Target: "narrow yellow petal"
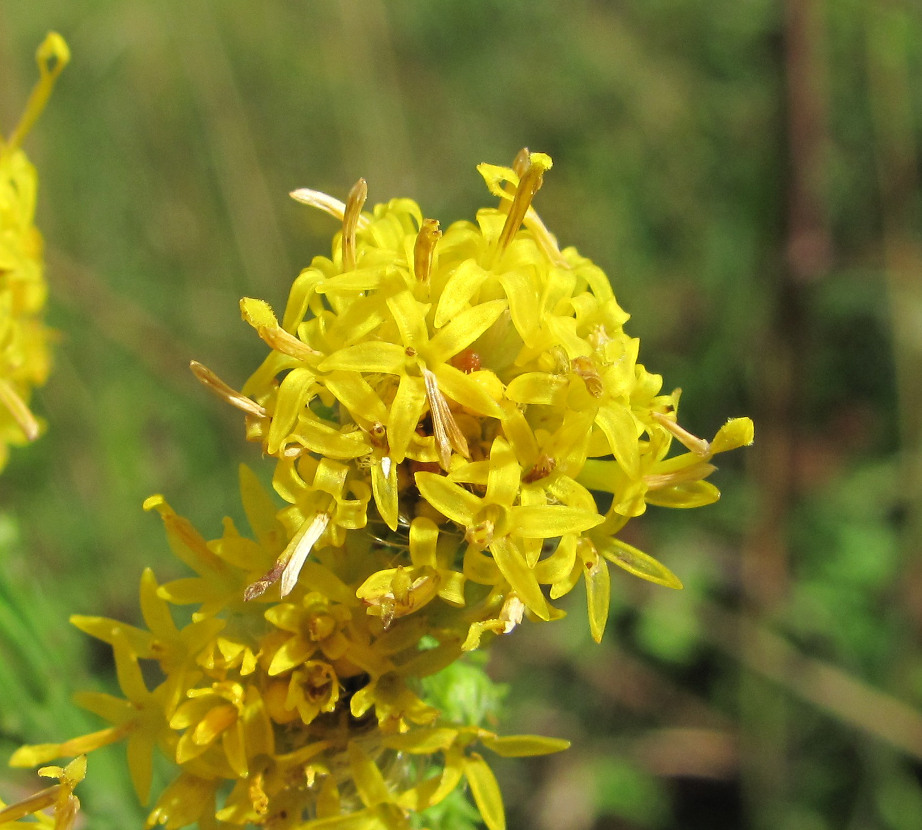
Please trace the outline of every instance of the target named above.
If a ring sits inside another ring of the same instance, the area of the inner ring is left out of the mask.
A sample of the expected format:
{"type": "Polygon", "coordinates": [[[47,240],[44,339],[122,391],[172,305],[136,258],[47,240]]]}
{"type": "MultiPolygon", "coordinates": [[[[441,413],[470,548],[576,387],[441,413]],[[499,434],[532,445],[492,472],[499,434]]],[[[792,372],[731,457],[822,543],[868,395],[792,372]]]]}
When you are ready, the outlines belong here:
{"type": "Polygon", "coordinates": [[[550,609],[532,569],[528,567],[522,554],[508,538],[504,537],[493,541],[489,549],[500,571],[528,608],[539,617],[544,620],[550,620],[550,609]]]}
{"type": "Polygon", "coordinates": [[[482,757],[478,753],[473,753],[468,757],[464,759],[463,770],[478,809],[489,830],[505,830],[506,825],[504,809],[499,786],[494,774],[482,757]]]}
{"type": "Polygon", "coordinates": [[[111,727],[57,744],[46,744],[28,745],[18,748],[12,755],[8,764],[13,767],[35,767],[57,758],[66,757],[83,754],[115,742],[124,737],[131,728],[130,724],[111,727]]]}
{"type": "Polygon", "coordinates": [[[416,483],[422,497],[433,507],[447,517],[463,527],[468,527],[474,523],[474,518],[482,506],[482,500],[459,485],[452,482],[442,475],[425,472],[418,472],[415,477],[416,483]]]}
{"type": "Polygon", "coordinates": [[[566,740],[534,735],[513,735],[509,736],[481,735],[481,742],[490,750],[503,757],[525,757],[549,754],[565,750],[570,747],[570,742],[566,740]]]}
{"type": "Polygon", "coordinates": [[[598,544],[599,552],[608,560],[638,577],[670,588],[679,589],[683,587],[681,581],[665,566],[652,557],[636,548],[616,538],[611,538],[598,544]]]}

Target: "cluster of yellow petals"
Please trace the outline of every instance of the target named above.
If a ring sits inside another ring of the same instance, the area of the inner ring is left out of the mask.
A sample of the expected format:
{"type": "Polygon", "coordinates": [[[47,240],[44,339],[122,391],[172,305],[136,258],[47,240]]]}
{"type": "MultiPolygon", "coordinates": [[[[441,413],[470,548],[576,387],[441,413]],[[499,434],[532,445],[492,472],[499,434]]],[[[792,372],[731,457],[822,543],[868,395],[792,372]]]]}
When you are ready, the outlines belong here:
{"type": "MultiPolygon", "coordinates": [[[[502,800],[492,772],[475,745],[509,756],[555,752],[567,747],[566,741],[530,736],[499,736],[476,725],[449,723],[422,696],[423,683],[463,653],[450,619],[434,613],[408,623],[392,622],[397,613],[406,613],[415,588],[396,574],[388,583],[394,595],[390,616],[367,613],[362,588],[376,574],[385,573],[393,553],[367,535],[351,537],[344,546],[318,549],[283,602],[266,594],[247,601],[244,589],[277,558],[290,539],[271,500],[250,470],[241,468],[243,504],[254,538],[244,537],[228,519],[222,537],[208,542],[158,495],[145,505],[161,514],[172,550],[195,574],[160,585],[149,568],[142,576],[139,597],[145,628],[102,617],[73,616],[75,626],[112,646],[122,698],[99,692],[78,694],[78,703],[112,724],[99,731],[60,743],[21,747],[10,759],[13,766],[36,766],[55,758],[92,751],[116,742],[126,742],[130,772],[140,800],[146,803],[151,795],[155,754],[163,754],[179,772],[157,797],[146,826],[228,828],[255,824],[279,830],[291,828],[409,828],[409,817],[442,801],[465,780],[492,830],[504,827],[502,800]]],[[[410,544],[434,558],[431,540],[414,540],[410,544]]]]}
{"type": "Polygon", "coordinates": [[[32,389],[44,383],[49,371],[49,331],[43,321],[47,290],[44,278],[42,237],[34,225],[37,184],[37,173],[21,148],[21,142],[43,109],[58,76],[69,60],[69,50],[62,37],[50,32],[36,53],[40,78],[29,100],[20,123],[6,139],[0,134],[0,470],[5,466],[10,446],[35,440],[42,426],[29,408],[32,389]]]}
{"type": "Polygon", "coordinates": [[[708,481],[714,455],[752,441],[750,419],[731,420],[708,443],[677,424],[678,392],[662,394],[661,379],[637,363],[638,342],[622,330],[627,319],[604,273],[572,248],[561,250],[530,204],[552,162],[545,154],[522,152],[512,168],[481,165],[480,172],[500,204],[443,230],[404,198],[365,211],[366,185],[359,181],[344,202],[313,191],[296,191],[293,197],[328,212],[342,223],[329,258],[319,257],[295,279],[281,322],[266,302],[243,299],[242,313],[271,351],[239,392],[199,363],[192,368],[203,382],[246,415],[247,435],[275,460],[272,497],[244,467],[240,484],[251,537],[227,520],[221,538],[208,542],[158,495],[146,503],[163,518],[172,550],[195,575],[160,585],[149,570],[140,581],[144,629],[101,617],[74,617],[77,627],[112,646],[123,697],[83,694],[79,702],[112,724],[98,732],[58,744],[22,747],[11,762],[27,766],[125,741],[134,784],[143,802],[150,796],[154,753],[162,753],[180,771],[155,801],[147,826],[223,828],[252,824],[273,828],[403,829],[465,781],[489,830],[505,828],[501,793],[478,746],[508,757],[559,751],[567,742],[532,736],[499,737],[476,723],[448,722],[427,690],[438,674],[528,618],[548,621],[564,614],[551,603],[585,582],[591,633],[600,640],[609,612],[609,563],[671,588],[681,584],[666,567],[616,536],[648,504],[690,508],[714,501],[719,493],[708,481]]]}
{"type": "Polygon", "coordinates": [[[715,454],[752,442],[752,424],[748,417],[729,421],[711,443],[691,435],[676,422],[679,392],[662,393],[662,379],[637,363],[639,342],[622,329],[629,316],[619,307],[606,274],[571,248],[561,250],[530,204],[552,162],[545,154],[522,151],[511,168],[483,164],[478,168],[500,205],[478,211],[475,223],[458,221],[443,231],[409,199],[396,199],[365,212],[366,185],[360,180],[344,203],[313,190],[294,191],[293,198],[328,212],[343,223],[330,258],[318,257],[295,279],[281,322],[266,302],[244,298],[241,313],[272,351],[238,393],[199,363],[192,366],[201,380],[246,413],[248,437],[277,459],[274,489],[290,505],[280,514],[292,540],[273,567],[247,590],[252,598],[278,582],[285,597],[313,548],[342,546],[349,531],[368,533],[407,550],[407,539],[432,533],[453,550],[439,569],[424,570],[407,555],[369,581],[361,593],[370,613],[389,619],[410,613],[448,589],[468,622],[465,647],[476,647],[480,630],[510,630],[509,607],[522,607],[544,621],[560,614],[548,601],[568,593],[583,576],[587,586],[591,632],[599,640],[608,614],[608,561],[655,582],[679,588],[680,582],[664,565],[616,538],[616,533],[649,504],[691,508],[715,501],[720,493],[707,481],[715,454]],[[473,604],[462,585],[472,583],[489,590],[473,604]],[[684,452],[669,457],[675,440],[684,452]],[[406,585],[392,590],[393,578],[406,585]]]}

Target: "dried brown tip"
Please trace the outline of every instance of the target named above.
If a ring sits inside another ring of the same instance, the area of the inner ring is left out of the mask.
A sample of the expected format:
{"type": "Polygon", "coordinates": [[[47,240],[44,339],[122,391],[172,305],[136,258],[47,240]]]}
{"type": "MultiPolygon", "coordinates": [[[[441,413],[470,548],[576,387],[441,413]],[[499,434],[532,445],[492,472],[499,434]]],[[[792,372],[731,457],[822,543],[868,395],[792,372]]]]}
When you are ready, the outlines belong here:
{"type": "Polygon", "coordinates": [[[301,570],[313,547],[325,530],[331,518],[329,513],[318,513],[311,520],[305,522],[288,544],[271,569],[259,579],[249,585],[244,591],[244,601],[250,601],[262,595],[275,582],[280,582],[280,595],[283,599],[292,591],[296,584],[301,570]]]}
{"type": "Polygon", "coordinates": [[[529,166],[530,152],[528,148],[524,146],[517,154],[513,162],[512,167],[513,170],[520,179],[522,178],[529,166]]]}
{"type": "MultiPolygon", "coordinates": [[[[319,209],[342,222],[345,215],[346,205],[341,201],[323,192],[307,188],[299,188],[289,193],[290,197],[303,204],[319,209]]],[[[360,215],[357,225],[357,230],[362,230],[369,226],[369,218],[360,215]]]]}
{"type": "Polygon", "coordinates": [[[198,380],[211,391],[220,397],[226,402],[244,412],[259,417],[266,417],[266,411],[263,407],[248,397],[235,390],[222,380],[213,372],[201,363],[193,360],[190,364],[190,368],[198,380]]]}

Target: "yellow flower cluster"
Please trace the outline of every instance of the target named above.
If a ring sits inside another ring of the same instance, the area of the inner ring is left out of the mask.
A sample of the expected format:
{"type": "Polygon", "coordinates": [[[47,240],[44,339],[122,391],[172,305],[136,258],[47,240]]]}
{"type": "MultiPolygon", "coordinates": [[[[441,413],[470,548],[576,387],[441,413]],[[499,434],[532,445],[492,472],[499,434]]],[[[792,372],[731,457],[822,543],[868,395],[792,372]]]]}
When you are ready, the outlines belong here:
{"type": "MultiPolygon", "coordinates": [[[[145,803],[150,794],[155,752],[159,750],[181,770],[156,801],[146,826],[224,828],[255,824],[279,830],[290,828],[408,828],[407,816],[440,803],[465,779],[491,830],[504,827],[502,800],[491,770],[474,745],[508,756],[554,752],[566,748],[567,742],[533,736],[500,736],[474,725],[444,723],[438,710],[420,698],[421,683],[461,656],[460,643],[434,613],[402,625],[387,626],[378,615],[369,615],[356,590],[366,575],[387,567],[395,552],[367,535],[352,535],[343,546],[319,549],[283,603],[266,595],[253,601],[245,599],[245,587],[278,556],[290,540],[271,500],[248,468],[241,468],[243,505],[256,539],[245,538],[228,519],[221,539],[207,542],[157,495],[144,505],[161,513],[172,550],[197,575],[160,585],[148,568],[141,579],[140,602],[146,630],[103,617],[73,617],[75,626],[112,646],[123,699],[102,693],[80,693],[78,703],[113,724],[101,731],[60,743],[23,747],[13,754],[11,765],[28,767],[126,740],[130,771],[139,798],[145,803]],[[177,626],[171,606],[195,606],[185,625],[177,626]],[[156,671],[161,677],[152,690],[144,678],[156,671]]],[[[413,536],[414,551],[430,544],[413,536]]]]}
{"type": "Polygon", "coordinates": [[[675,421],[679,393],[661,394],[661,379],[637,364],[638,342],[622,331],[626,319],[603,272],[572,249],[560,250],[530,204],[552,162],[543,154],[522,152],[511,169],[482,164],[480,171],[500,204],[443,231],[410,200],[395,200],[363,213],[366,186],[360,181],[344,203],[314,191],[295,191],[295,198],[325,210],[343,223],[330,258],[318,258],[295,279],[281,323],[266,303],[245,298],[241,311],[272,352],[239,392],[197,362],[192,367],[201,380],[246,414],[248,435],[276,460],[272,486],[285,505],[281,510],[248,468],[241,471],[241,492],[252,539],[227,520],[221,539],[206,541],[158,495],[145,504],[162,516],[173,551],[196,575],[160,585],[149,570],[140,581],[144,629],[101,617],[75,617],[77,627],[112,646],[123,697],[85,693],[79,702],[112,723],[107,729],[62,743],[21,748],[11,762],[30,766],[125,739],[133,781],[142,801],[149,797],[155,749],[180,769],[153,806],[147,826],[222,828],[254,824],[274,829],[401,830],[465,781],[489,830],[505,828],[500,789],[478,746],[508,757],[559,751],[567,742],[532,736],[497,736],[466,713],[453,723],[440,711],[430,685],[466,654],[513,630],[524,618],[551,620],[564,613],[550,603],[585,581],[591,633],[600,640],[608,614],[610,562],[664,586],[681,586],[666,568],[615,535],[649,504],[687,508],[713,502],[719,492],[705,480],[715,454],[752,441],[749,419],[730,420],[710,443],[689,434],[675,421]],[[670,456],[673,439],[683,450],[670,456]]]}
{"type": "Polygon", "coordinates": [[[606,274],[571,248],[561,250],[530,204],[552,162],[548,156],[523,150],[512,168],[481,164],[479,170],[500,205],[478,211],[476,223],[456,222],[444,232],[409,199],[397,199],[363,213],[366,188],[361,180],[344,203],[312,190],[297,190],[292,197],[326,211],[343,222],[331,258],[318,257],[294,281],[282,322],[261,300],[243,299],[242,314],[272,351],[238,394],[200,364],[192,365],[201,380],[247,414],[248,437],[277,459],[273,488],[289,504],[279,515],[292,539],[268,573],[247,588],[251,599],[278,581],[282,598],[293,588],[304,563],[314,548],[341,547],[351,531],[377,536],[386,546],[406,552],[362,584],[357,596],[386,623],[418,610],[437,597],[459,610],[463,648],[476,648],[483,631],[509,631],[525,610],[544,621],[560,614],[548,601],[567,594],[582,577],[588,589],[591,633],[600,640],[608,614],[608,561],[651,581],[680,588],[679,580],[657,561],[614,536],[649,504],[691,508],[715,501],[720,493],[704,479],[714,470],[713,455],[752,442],[753,426],[748,417],[729,421],[711,443],[691,435],[676,422],[679,393],[661,394],[662,379],[637,362],[639,341],[623,332],[628,315],[619,307],[606,274]],[[667,459],[674,438],[686,451],[667,459]]]}
{"type": "Polygon", "coordinates": [[[49,369],[49,332],[42,319],[46,298],[46,287],[43,275],[42,239],[34,224],[37,181],[36,171],[20,148],[21,142],[43,109],[58,76],[69,60],[69,50],[62,37],[50,32],[39,48],[36,54],[40,78],[29,100],[23,117],[8,139],[0,138],[0,470],[6,465],[10,445],[18,445],[35,439],[40,431],[40,425],[28,406],[32,389],[45,382],[49,369]]]}

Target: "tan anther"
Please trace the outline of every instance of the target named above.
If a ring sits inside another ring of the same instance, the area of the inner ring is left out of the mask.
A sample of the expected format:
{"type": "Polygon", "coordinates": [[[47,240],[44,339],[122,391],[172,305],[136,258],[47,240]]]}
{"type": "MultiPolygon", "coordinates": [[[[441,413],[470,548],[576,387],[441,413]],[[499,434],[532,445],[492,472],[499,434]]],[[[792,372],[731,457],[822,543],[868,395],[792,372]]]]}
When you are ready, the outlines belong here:
{"type": "Polygon", "coordinates": [[[385,426],[379,422],[374,422],[369,430],[369,437],[373,446],[379,449],[386,449],[387,445],[387,436],[385,426]]]}
{"type": "Polygon", "coordinates": [[[422,283],[428,283],[430,276],[434,253],[438,241],[442,235],[438,221],[433,219],[424,219],[416,239],[414,250],[414,272],[417,280],[422,283]]]}
{"type": "Polygon", "coordinates": [[[600,398],[604,391],[604,385],[601,377],[594,363],[591,358],[583,356],[579,356],[574,358],[571,364],[571,368],[584,382],[589,393],[596,398],[600,398]]]}
{"type": "Polygon", "coordinates": [[[466,529],[465,534],[465,540],[470,544],[481,550],[486,548],[492,543],[495,530],[495,525],[493,521],[489,519],[485,519],[474,526],[466,529]]]}
{"type": "Polygon", "coordinates": [[[434,373],[427,369],[422,369],[431,416],[436,447],[442,468],[448,471],[450,463],[451,450],[453,449],[466,458],[470,457],[468,445],[466,439],[455,420],[446,400],[440,390],[434,373]]]}
{"type": "Polygon", "coordinates": [[[532,483],[548,476],[556,467],[556,459],[543,454],[541,454],[532,468],[522,479],[522,483],[532,483]]]}
{"type": "MultiPolygon", "coordinates": [[[[513,161],[512,166],[513,171],[520,181],[528,167],[530,151],[526,146],[518,151],[513,161]]],[[[499,207],[501,212],[508,214],[512,202],[503,199],[499,207]]],[[[515,193],[515,187],[510,181],[503,184],[503,190],[513,196],[515,193]]]]}
{"type": "Polygon", "coordinates": [[[301,528],[297,531],[270,570],[259,579],[249,585],[244,592],[244,601],[250,601],[259,597],[275,582],[280,582],[280,597],[286,597],[294,588],[302,567],[314,545],[326,529],[331,517],[329,513],[318,513],[310,520],[304,522],[301,528]]]}
{"type": "Polygon", "coordinates": [[[512,165],[512,169],[520,179],[525,173],[530,163],[530,152],[528,148],[524,147],[518,151],[512,165]]]}
{"type": "Polygon", "coordinates": [[[363,179],[359,179],[350,191],[346,202],[343,220],[342,249],[343,273],[354,270],[356,265],[356,231],[361,212],[367,198],[367,182],[363,179]]]}
{"type": "Polygon", "coordinates": [[[535,195],[543,183],[543,175],[552,165],[550,157],[541,153],[528,153],[528,165],[521,176],[506,219],[498,240],[498,247],[500,251],[505,249],[521,225],[535,195]]]}
{"type": "Polygon", "coordinates": [[[688,466],[672,472],[663,474],[652,474],[643,476],[643,481],[649,490],[655,490],[703,480],[716,470],[716,467],[705,460],[700,460],[692,463],[688,466]]]}
{"type": "Polygon", "coordinates": [[[603,324],[598,324],[591,329],[587,339],[595,351],[600,351],[612,340],[603,324]]]}

